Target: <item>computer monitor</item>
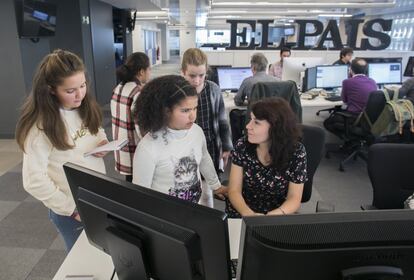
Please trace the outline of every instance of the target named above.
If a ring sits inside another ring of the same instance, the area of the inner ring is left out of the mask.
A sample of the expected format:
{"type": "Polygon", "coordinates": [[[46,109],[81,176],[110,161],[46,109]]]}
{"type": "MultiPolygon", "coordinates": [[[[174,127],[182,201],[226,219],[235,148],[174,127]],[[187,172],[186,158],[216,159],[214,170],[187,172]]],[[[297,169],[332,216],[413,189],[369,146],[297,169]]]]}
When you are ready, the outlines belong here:
{"type": "Polygon", "coordinates": [[[347,65],[327,65],[323,66],[316,66],[316,88],[330,89],[342,87],[342,81],[348,78],[349,70],[347,65]]]}
{"type": "Polygon", "coordinates": [[[186,201],[146,188],[124,181],[119,180],[70,163],[64,164],[64,170],[67,178],[89,242],[105,252],[111,255],[119,279],[155,279],[186,280],[203,279],[208,280],[231,279],[230,260],[227,219],[223,212],[186,201]]]}
{"type": "Polygon", "coordinates": [[[287,57],[289,58],[284,58],[283,63],[282,76],[282,80],[285,81],[290,80],[296,82],[297,85],[301,85],[301,73],[305,71],[307,67],[308,68],[323,64],[325,60],[321,57],[287,57]]]}
{"type": "Polygon", "coordinates": [[[407,77],[414,77],[414,56],[410,56],[409,58],[404,72],[404,76],[407,77]]]}
{"type": "Polygon", "coordinates": [[[231,68],[231,65],[208,65],[207,76],[206,74],[206,79],[212,81],[217,84],[219,84],[217,70],[217,68],[224,67],[231,68]]]}
{"type": "Polygon", "coordinates": [[[322,213],[290,215],[270,217],[245,217],[242,224],[237,275],[237,280],[246,280],[255,279],[266,280],[281,279],[286,280],[309,279],[349,280],[402,279],[414,279],[414,210],[380,210],[376,211],[364,211],[349,213],[322,213]],[[404,274],[402,278],[392,276],[404,274]]]}
{"type": "Polygon", "coordinates": [[[220,68],[222,67],[218,68],[217,67],[218,80],[221,90],[225,90],[238,91],[239,88],[244,79],[252,76],[253,75],[250,67],[226,67],[220,68]]]}
{"type": "Polygon", "coordinates": [[[368,64],[368,76],[373,79],[376,83],[380,85],[387,84],[397,84],[401,83],[402,79],[402,67],[401,62],[391,62],[389,63],[372,63],[368,64]]]}
{"type": "Polygon", "coordinates": [[[361,58],[365,60],[368,64],[373,63],[386,63],[401,62],[402,64],[402,57],[355,57],[357,58],[361,58]]]}
{"type": "Polygon", "coordinates": [[[305,76],[304,81],[302,85],[302,91],[305,92],[310,90],[316,88],[316,82],[317,72],[317,68],[315,67],[310,67],[312,68],[307,68],[305,71],[305,76]]]}

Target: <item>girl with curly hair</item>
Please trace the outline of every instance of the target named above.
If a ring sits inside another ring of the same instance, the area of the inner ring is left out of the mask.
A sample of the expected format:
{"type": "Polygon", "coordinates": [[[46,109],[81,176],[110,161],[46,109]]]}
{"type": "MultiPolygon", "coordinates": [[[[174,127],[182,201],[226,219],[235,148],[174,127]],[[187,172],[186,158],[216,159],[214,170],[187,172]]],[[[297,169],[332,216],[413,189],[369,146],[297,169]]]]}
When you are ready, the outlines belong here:
{"type": "Polygon", "coordinates": [[[145,135],[139,143],[133,159],[133,183],[145,187],[150,188],[197,204],[201,196],[201,173],[204,177],[208,185],[217,195],[221,196],[226,192],[226,188],[222,187],[214,168],[214,165],[207,149],[206,140],[202,129],[194,123],[197,115],[198,96],[196,90],[182,77],[174,75],[169,75],[154,79],[144,86],[134,106],[134,117],[138,124],[141,134],[145,135]]]}
{"type": "Polygon", "coordinates": [[[300,131],[298,129],[295,115],[286,101],[280,98],[267,98],[253,104],[251,110],[251,121],[246,125],[248,135],[238,140],[235,148],[232,152],[232,162],[229,180],[229,197],[231,204],[227,203],[226,212],[232,217],[260,215],[282,215],[296,212],[300,206],[304,182],[307,178],[306,164],[306,152],[304,146],[299,140],[300,131]]]}

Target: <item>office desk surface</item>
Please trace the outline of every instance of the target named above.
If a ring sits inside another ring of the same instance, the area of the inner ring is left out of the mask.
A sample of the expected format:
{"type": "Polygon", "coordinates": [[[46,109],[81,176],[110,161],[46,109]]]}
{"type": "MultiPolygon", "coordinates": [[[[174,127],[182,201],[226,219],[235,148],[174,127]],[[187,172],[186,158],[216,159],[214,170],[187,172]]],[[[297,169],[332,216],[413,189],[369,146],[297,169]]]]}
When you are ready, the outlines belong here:
{"type": "MultiPolygon", "coordinates": [[[[54,277],[53,280],[63,280],[68,275],[93,275],[95,280],[109,280],[112,274],[114,268],[111,257],[102,251],[89,244],[85,232],[82,233],[72,249],[69,253],[54,277]]],[[[230,248],[230,254],[232,259],[238,258],[238,254],[240,239],[241,219],[228,219],[230,248]]],[[[118,279],[115,275],[114,279],[118,279]]]]}
{"type": "MultiPolygon", "coordinates": [[[[302,107],[333,107],[338,105],[342,105],[344,103],[341,101],[330,101],[320,96],[317,96],[317,97],[311,100],[301,99],[301,103],[302,107]]],[[[246,109],[246,106],[236,106],[234,103],[234,94],[232,93],[228,94],[224,92],[223,97],[225,108],[227,113],[234,109],[246,109]]]]}

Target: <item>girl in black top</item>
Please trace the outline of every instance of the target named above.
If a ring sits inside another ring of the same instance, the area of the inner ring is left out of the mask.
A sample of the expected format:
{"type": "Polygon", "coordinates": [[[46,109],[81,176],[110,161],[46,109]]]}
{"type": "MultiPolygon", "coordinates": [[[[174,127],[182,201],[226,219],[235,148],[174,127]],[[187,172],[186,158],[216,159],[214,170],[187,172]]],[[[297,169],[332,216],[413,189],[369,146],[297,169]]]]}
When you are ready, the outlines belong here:
{"type": "Polygon", "coordinates": [[[299,140],[299,131],[294,114],[286,101],[280,98],[267,98],[252,105],[251,120],[247,125],[247,135],[239,140],[232,154],[232,163],[229,181],[229,197],[231,204],[227,203],[226,212],[232,217],[259,215],[275,215],[295,213],[300,207],[303,185],[307,178],[306,165],[306,152],[304,146],[299,140]]]}

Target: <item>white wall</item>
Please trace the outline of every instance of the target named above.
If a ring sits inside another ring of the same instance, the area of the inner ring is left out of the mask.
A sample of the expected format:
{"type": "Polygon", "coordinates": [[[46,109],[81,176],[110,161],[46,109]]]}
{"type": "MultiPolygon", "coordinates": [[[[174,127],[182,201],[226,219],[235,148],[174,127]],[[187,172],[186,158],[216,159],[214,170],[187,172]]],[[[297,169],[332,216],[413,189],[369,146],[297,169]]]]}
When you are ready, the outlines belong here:
{"type": "Polygon", "coordinates": [[[195,48],[196,46],[196,41],[195,28],[182,28],[184,29],[180,29],[180,56],[182,56],[185,51],[189,48],[195,48]]]}
{"type": "Polygon", "coordinates": [[[135,28],[132,33],[132,48],[133,52],[145,52],[144,30],[159,31],[161,30],[158,28],[156,23],[146,22],[136,22],[135,28]]]}

